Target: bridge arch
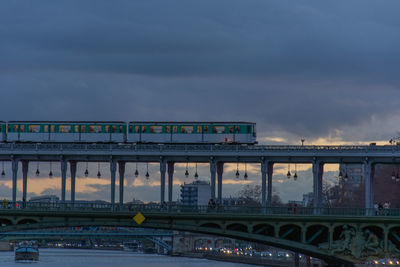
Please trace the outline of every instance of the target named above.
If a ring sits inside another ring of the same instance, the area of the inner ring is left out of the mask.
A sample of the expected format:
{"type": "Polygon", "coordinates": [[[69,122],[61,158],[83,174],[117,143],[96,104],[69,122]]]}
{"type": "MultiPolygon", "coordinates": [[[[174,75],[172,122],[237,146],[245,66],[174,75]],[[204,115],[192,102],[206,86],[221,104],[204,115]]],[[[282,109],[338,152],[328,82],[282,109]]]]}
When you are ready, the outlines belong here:
{"type": "Polygon", "coordinates": [[[248,231],[248,227],[246,225],[239,223],[233,223],[231,224],[230,224],[226,226],[226,230],[234,231],[243,232],[247,233],[248,231]]]}
{"type": "Polygon", "coordinates": [[[24,224],[35,224],[39,222],[35,220],[30,218],[24,218],[17,221],[18,226],[19,225],[24,224]]]}
{"type": "Polygon", "coordinates": [[[14,223],[10,220],[5,218],[0,218],[0,226],[4,226],[2,227],[11,225],[14,223]]]}
{"type": "Polygon", "coordinates": [[[274,237],[275,235],[275,228],[273,225],[267,224],[256,224],[258,225],[254,225],[253,228],[252,232],[253,234],[257,234],[274,237]]]}
{"type": "Polygon", "coordinates": [[[325,225],[318,224],[314,224],[309,226],[306,228],[306,234],[305,236],[306,240],[304,240],[307,244],[316,245],[323,243],[328,242],[329,238],[329,228],[325,225]]]}
{"type": "Polygon", "coordinates": [[[204,223],[199,226],[200,227],[209,228],[218,229],[222,229],[222,228],[219,224],[215,223],[210,223],[210,222],[208,223],[204,223]]]}
{"type": "Polygon", "coordinates": [[[300,226],[296,224],[284,224],[286,225],[282,225],[279,229],[279,238],[292,241],[301,242],[301,236],[302,230],[301,226],[300,226]]]}

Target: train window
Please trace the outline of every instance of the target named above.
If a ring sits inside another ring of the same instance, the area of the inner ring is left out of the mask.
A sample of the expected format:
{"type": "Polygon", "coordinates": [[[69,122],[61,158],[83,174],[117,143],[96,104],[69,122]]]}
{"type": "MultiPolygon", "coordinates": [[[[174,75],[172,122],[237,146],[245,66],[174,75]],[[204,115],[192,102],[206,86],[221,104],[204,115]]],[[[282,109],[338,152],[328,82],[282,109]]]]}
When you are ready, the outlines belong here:
{"type": "Polygon", "coordinates": [[[201,126],[196,126],[197,132],[197,133],[201,133],[201,126]]]}
{"type": "Polygon", "coordinates": [[[54,133],[55,131],[55,125],[50,125],[50,131],[54,133]]]}
{"type": "Polygon", "coordinates": [[[145,133],[147,129],[146,130],[147,127],[146,126],[142,126],[141,129],[142,133],[145,133]]]}
{"type": "Polygon", "coordinates": [[[112,133],[116,133],[117,132],[117,128],[116,125],[112,125],[111,127],[111,131],[112,133]]]}
{"type": "Polygon", "coordinates": [[[10,125],[8,125],[8,132],[12,132],[12,126],[10,125]]]}
{"type": "Polygon", "coordinates": [[[89,132],[92,133],[100,133],[101,131],[101,126],[97,125],[90,125],[89,128],[89,132]]]}
{"type": "Polygon", "coordinates": [[[20,132],[25,132],[25,125],[20,125],[20,132]]]}
{"type": "Polygon", "coordinates": [[[247,133],[251,133],[251,126],[249,124],[247,127],[247,133]]]}
{"type": "Polygon", "coordinates": [[[74,131],[75,133],[79,133],[79,125],[75,125],[74,127],[74,131]]]}
{"type": "Polygon", "coordinates": [[[29,125],[28,127],[28,131],[34,133],[39,133],[40,131],[40,125],[29,125]]]}
{"type": "Polygon", "coordinates": [[[165,131],[166,133],[170,133],[171,131],[171,126],[167,125],[166,127],[165,125],[165,131]]]}
{"type": "Polygon", "coordinates": [[[209,131],[209,126],[205,125],[207,126],[203,126],[203,131],[204,133],[208,133],[209,131]]]}
{"type": "Polygon", "coordinates": [[[230,133],[234,133],[234,126],[228,126],[228,132],[230,133]]]}
{"type": "Polygon", "coordinates": [[[129,133],[132,133],[133,128],[132,125],[129,125],[129,133]]]}
{"type": "Polygon", "coordinates": [[[104,128],[106,133],[110,133],[110,126],[108,125],[103,126],[106,128],[104,128]]]}
{"type": "Polygon", "coordinates": [[[136,124],[135,129],[135,133],[139,133],[140,129],[140,126],[137,126],[136,124]]]}
{"type": "Polygon", "coordinates": [[[193,126],[181,126],[181,133],[193,133],[193,126]]]}
{"type": "Polygon", "coordinates": [[[86,125],[81,125],[81,133],[86,133],[86,125]]]}
{"type": "Polygon", "coordinates": [[[120,125],[119,128],[119,132],[122,133],[124,132],[124,126],[120,125]]]}
{"type": "Polygon", "coordinates": [[[212,132],[215,133],[224,133],[225,131],[225,126],[213,126],[212,128],[212,132]]]}
{"type": "Polygon", "coordinates": [[[59,125],[59,132],[62,133],[70,133],[71,131],[71,126],[69,125],[59,125]]]}
{"type": "Polygon", "coordinates": [[[174,125],[173,128],[173,132],[176,133],[178,132],[178,126],[174,125]]]}
{"type": "Polygon", "coordinates": [[[49,132],[49,125],[44,125],[44,132],[49,132]]]}
{"type": "Polygon", "coordinates": [[[162,126],[150,126],[150,132],[153,133],[162,133],[162,126]]]}
{"type": "Polygon", "coordinates": [[[235,126],[235,131],[236,133],[240,133],[240,126],[235,126]]]}

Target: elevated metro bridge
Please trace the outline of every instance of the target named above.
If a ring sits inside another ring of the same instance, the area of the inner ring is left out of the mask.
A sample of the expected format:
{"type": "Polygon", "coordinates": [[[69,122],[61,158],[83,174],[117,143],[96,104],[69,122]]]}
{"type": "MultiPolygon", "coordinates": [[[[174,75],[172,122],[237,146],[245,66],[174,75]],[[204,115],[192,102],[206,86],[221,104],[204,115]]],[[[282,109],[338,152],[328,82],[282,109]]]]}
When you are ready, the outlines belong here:
{"type": "MultiPolygon", "coordinates": [[[[222,200],[223,176],[224,163],[260,163],[262,194],[262,207],[272,207],[272,179],[274,163],[295,163],[312,164],[313,177],[314,209],[322,208],[322,184],[324,164],[331,163],[345,164],[354,163],[363,164],[364,168],[365,200],[365,208],[371,209],[373,205],[373,196],[372,183],[375,164],[395,164],[400,162],[400,145],[373,146],[279,146],[226,144],[222,145],[196,144],[87,144],[61,143],[0,143],[0,161],[12,161],[12,201],[17,202],[17,181],[19,165],[22,165],[23,195],[22,199],[26,200],[28,171],[30,161],[48,161],[61,163],[61,201],[66,202],[66,184],[67,168],[69,163],[71,176],[71,202],[75,202],[75,185],[77,166],[77,162],[110,162],[111,203],[115,204],[116,173],[118,168],[120,185],[124,184],[125,168],[126,162],[155,162],[160,164],[160,204],[165,201],[166,174],[168,174],[168,201],[171,205],[173,197],[172,193],[174,169],[174,162],[196,162],[209,163],[211,182],[211,197],[221,204],[222,200]],[[218,180],[218,188],[215,187],[218,180]]],[[[119,186],[119,203],[123,205],[124,187],[119,186]]]]}
{"type": "Polygon", "coordinates": [[[108,226],[137,227],[176,230],[209,234],[257,242],[281,248],[295,251],[323,259],[333,266],[352,266],[353,263],[363,261],[372,257],[380,257],[384,255],[394,255],[399,253],[400,239],[400,210],[396,209],[387,210],[387,216],[364,216],[370,213],[364,209],[320,209],[318,214],[314,214],[314,209],[299,208],[295,211],[280,207],[275,208],[226,206],[213,209],[202,207],[146,205],[110,205],[95,206],[91,205],[75,207],[71,205],[51,205],[44,203],[36,203],[19,209],[15,208],[4,208],[0,210],[1,232],[57,227],[86,226],[108,226]],[[143,222],[137,222],[133,219],[139,212],[145,217],[143,222]]]}

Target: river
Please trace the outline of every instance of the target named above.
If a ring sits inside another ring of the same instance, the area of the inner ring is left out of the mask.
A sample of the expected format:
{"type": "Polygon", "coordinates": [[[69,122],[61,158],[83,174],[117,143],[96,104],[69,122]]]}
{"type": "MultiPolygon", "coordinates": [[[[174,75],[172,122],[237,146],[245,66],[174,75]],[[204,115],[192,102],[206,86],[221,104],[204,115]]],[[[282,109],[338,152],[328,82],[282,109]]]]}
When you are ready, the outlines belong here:
{"type": "MultiPolygon", "coordinates": [[[[213,261],[202,259],[164,256],[153,254],[143,254],[121,251],[94,250],[66,249],[40,249],[40,253],[39,262],[33,263],[35,267],[109,267],[142,267],[202,267],[206,266],[221,267],[242,267],[255,266],[251,265],[213,261]]],[[[14,262],[14,252],[9,251],[7,252],[0,252],[0,267],[23,266],[27,266],[26,263],[18,263],[14,262]]]]}

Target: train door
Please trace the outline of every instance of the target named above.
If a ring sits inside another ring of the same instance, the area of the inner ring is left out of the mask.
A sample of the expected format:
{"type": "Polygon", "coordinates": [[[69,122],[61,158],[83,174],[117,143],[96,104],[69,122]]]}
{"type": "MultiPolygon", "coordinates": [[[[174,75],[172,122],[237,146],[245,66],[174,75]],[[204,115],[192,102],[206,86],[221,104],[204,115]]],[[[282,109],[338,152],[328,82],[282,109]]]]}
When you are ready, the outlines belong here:
{"type": "Polygon", "coordinates": [[[80,132],[80,127],[79,125],[75,125],[74,128],[74,142],[80,142],[81,133],[80,132]]]}

